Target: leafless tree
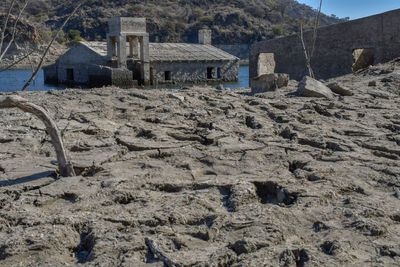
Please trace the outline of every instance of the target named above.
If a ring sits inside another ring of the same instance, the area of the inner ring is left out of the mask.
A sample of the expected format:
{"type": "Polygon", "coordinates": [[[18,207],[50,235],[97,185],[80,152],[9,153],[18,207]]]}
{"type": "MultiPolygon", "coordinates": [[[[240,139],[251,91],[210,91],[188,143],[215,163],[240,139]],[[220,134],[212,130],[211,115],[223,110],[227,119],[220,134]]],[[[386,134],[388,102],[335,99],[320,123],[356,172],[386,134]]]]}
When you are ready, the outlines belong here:
{"type": "Polygon", "coordinates": [[[320,3],[318,11],[316,15],[313,28],[312,41],[311,48],[307,49],[307,47],[304,38],[304,31],[303,27],[304,27],[302,23],[300,25],[300,36],[303,49],[306,61],[306,66],[308,70],[309,74],[310,77],[315,78],[315,76],[311,65],[311,61],[315,51],[316,39],[317,41],[319,23],[321,12],[322,4],[322,0],[320,0],[320,3]]]}
{"type": "MultiPolygon", "coordinates": [[[[0,109],[11,108],[17,108],[25,112],[31,113],[40,119],[45,124],[47,132],[50,136],[56,153],[60,175],[64,177],[75,176],[75,173],[72,164],[68,161],[61,134],[55,122],[44,108],[34,104],[19,96],[11,95],[10,96],[0,97],[0,109]]],[[[11,1],[7,9],[7,13],[1,26],[0,41],[0,63],[10,48],[15,39],[17,32],[17,26],[25,9],[31,0],[23,0],[22,3],[16,0],[11,0],[11,1]],[[18,10],[18,14],[11,26],[9,22],[12,16],[12,12],[16,7],[18,10]],[[8,44],[4,46],[7,35],[6,36],[7,29],[11,34],[8,44]]],[[[47,46],[41,57],[38,65],[33,68],[32,76],[31,77],[22,88],[23,92],[28,87],[37,75],[43,64],[46,56],[54,42],[62,30],[71,18],[83,3],[83,1],[78,4],[72,13],[66,18],[64,22],[47,46]]],[[[28,51],[23,58],[29,58],[31,52],[28,51]]],[[[13,63],[10,65],[14,65],[18,63],[13,63]]]]}

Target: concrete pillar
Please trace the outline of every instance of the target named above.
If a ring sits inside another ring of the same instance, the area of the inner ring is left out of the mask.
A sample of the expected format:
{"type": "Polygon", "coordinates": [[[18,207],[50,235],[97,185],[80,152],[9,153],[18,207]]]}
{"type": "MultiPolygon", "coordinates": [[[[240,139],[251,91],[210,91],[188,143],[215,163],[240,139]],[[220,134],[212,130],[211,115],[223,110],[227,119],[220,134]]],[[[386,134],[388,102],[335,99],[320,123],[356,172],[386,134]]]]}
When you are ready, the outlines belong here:
{"type": "Polygon", "coordinates": [[[150,82],[150,66],[149,47],[149,35],[147,34],[140,38],[140,50],[141,70],[141,78],[144,84],[144,85],[148,85],[150,82]]]}
{"type": "Polygon", "coordinates": [[[118,67],[122,67],[126,66],[127,57],[126,52],[127,52],[126,45],[126,35],[122,34],[120,34],[117,38],[117,57],[118,57],[117,61],[118,67]]]}

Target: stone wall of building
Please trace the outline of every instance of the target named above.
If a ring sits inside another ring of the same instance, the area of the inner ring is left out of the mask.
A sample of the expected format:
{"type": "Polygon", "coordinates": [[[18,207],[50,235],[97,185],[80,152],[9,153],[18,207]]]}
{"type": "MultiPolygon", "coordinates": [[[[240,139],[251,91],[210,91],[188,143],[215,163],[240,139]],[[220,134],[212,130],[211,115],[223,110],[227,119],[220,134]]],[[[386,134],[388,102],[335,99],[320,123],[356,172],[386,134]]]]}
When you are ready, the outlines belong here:
{"type": "Polygon", "coordinates": [[[238,81],[239,60],[233,61],[197,62],[151,62],[150,76],[153,81],[153,84],[171,84],[194,83],[204,82],[221,81],[238,81]],[[213,78],[208,78],[209,68],[211,68],[213,73],[213,78]],[[166,79],[168,75],[166,72],[170,72],[170,80],[166,79]]]}
{"type": "Polygon", "coordinates": [[[69,84],[87,84],[89,81],[89,69],[94,65],[105,65],[106,63],[103,57],[92,51],[83,45],[76,45],[65,54],[59,58],[56,62],[58,74],[58,83],[69,84]]]}
{"type": "MultiPolygon", "coordinates": [[[[325,27],[319,29],[315,52],[312,61],[312,67],[316,77],[320,79],[325,79],[351,73],[353,64],[357,65],[357,61],[362,60],[357,57],[359,49],[364,49],[370,55],[372,51],[372,59],[361,59],[365,62],[372,62],[375,64],[385,62],[400,56],[400,9],[392,11],[356,20],[325,27]]],[[[257,43],[252,46],[250,53],[250,78],[259,76],[260,65],[258,59],[260,53],[273,53],[274,62],[264,62],[268,65],[275,65],[275,73],[288,73],[292,79],[300,80],[307,72],[305,65],[305,58],[299,35],[290,36],[257,43]]],[[[312,32],[305,32],[305,40],[309,47],[311,46],[312,32]]]]}

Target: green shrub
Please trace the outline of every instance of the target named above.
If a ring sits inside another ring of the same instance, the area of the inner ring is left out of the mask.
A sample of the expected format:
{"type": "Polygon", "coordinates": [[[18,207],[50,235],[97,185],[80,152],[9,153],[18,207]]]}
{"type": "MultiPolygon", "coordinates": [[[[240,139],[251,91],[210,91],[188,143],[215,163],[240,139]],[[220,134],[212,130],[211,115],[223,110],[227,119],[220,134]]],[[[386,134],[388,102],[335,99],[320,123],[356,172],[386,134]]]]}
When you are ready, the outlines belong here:
{"type": "Polygon", "coordinates": [[[199,19],[202,23],[207,24],[212,24],[214,21],[214,17],[210,16],[201,16],[199,19]]]}
{"type": "Polygon", "coordinates": [[[273,31],[274,35],[279,36],[283,35],[284,34],[284,30],[279,26],[275,26],[273,29],[273,31]]]}
{"type": "Polygon", "coordinates": [[[81,41],[83,41],[83,38],[81,36],[81,32],[78,30],[74,30],[72,29],[68,31],[67,36],[68,41],[68,45],[73,45],[81,41]]]}

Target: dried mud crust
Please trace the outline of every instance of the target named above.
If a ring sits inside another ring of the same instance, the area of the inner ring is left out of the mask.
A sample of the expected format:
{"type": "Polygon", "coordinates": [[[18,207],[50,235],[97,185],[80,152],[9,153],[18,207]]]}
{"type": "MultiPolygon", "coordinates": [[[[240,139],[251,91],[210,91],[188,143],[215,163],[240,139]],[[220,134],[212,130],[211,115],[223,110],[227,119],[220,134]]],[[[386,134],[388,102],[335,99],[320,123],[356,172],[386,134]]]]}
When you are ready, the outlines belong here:
{"type": "Polygon", "coordinates": [[[0,264],[4,266],[57,266],[61,263],[108,266],[163,266],[163,262],[150,251],[148,244],[154,244],[166,256],[182,266],[247,266],[394,265],[400,264],[400,114],[400,74],[398,61],[328,81],[341,83],[354,91],[354,96],[336,97],[332,100],[294,96],[298,84],[292,80],[287,88],[271,93],[251,96],[249,90],[220,91],[210,88],[192,88],[188,90],[170,91],[106,88],[91,90],[73,90],[42,92],[27,92],[20,95],[47,108],[63,131],[65,143],[79,177],[56,179],[54,153],[43,126],[36,118],[15,110],[0,110],[0,264]]]}

